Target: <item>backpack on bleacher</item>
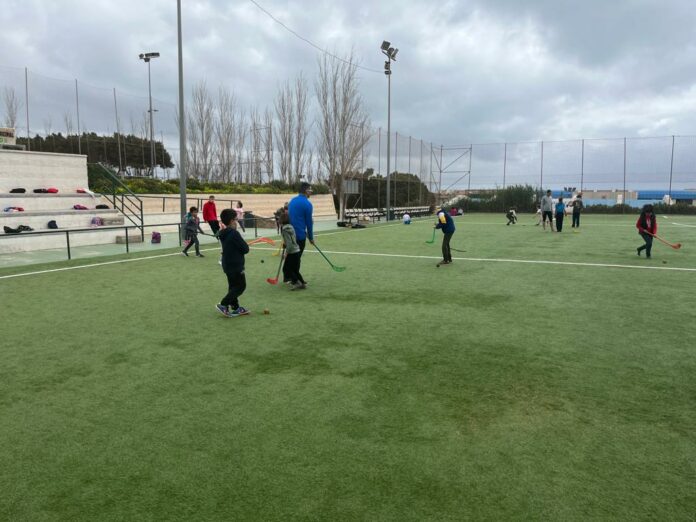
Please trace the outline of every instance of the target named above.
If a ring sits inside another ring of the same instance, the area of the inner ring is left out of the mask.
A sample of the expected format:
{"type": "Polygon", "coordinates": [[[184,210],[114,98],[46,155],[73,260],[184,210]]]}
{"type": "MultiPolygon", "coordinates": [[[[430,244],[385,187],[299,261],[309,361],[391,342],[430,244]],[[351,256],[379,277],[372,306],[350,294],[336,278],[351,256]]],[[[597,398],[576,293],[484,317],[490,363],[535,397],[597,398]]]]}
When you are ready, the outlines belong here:
{"type": "Polygon", "coordinates": [[[47,227],[50,229],[57,229],[59,228],[55,220],[51,220],[47,223],[47,227]]]}
{"type": "Polygon", "coordinates": [[[14,188],[10,190],[10,193],[25,193],[26,191],[26,189],[24,188],[14,188]]]}
{"type": "Polygon", "coordinates": [[[153,244],[157,244],[161,243],[161,233],[157,232],[158,231],[154,231],[152,232],[151,243],[153,244]]]}
{"type": "Polygon", "coordinates": [[[94,227],[103,226],[103,219],[100,217],[93,217],[91,221],[91,226],[94,227]]]}

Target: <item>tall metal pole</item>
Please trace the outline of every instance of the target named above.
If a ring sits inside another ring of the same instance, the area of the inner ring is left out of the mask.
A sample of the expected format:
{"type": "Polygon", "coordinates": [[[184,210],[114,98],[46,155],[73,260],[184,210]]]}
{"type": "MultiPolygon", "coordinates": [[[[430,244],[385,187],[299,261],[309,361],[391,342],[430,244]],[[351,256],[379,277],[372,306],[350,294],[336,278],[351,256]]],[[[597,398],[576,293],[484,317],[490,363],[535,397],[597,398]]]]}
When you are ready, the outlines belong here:
{"type": "Polygon", "coordinates": [[[422,166],[423,156],[423,144],[422,139],[418,142],[420,143],[419,148],[419,174],[418,178],[419,182],[419,205],[422,205],[422,188],[423,184],[422,179],[423,170],[422,166]]]}
{"type": "Polygon", "coordinates": [[[410,187],[411,181],[410,183],[411,175],[411,156],[412,138],[413,137],[409,136],[408,157],[408,172],[409,176],[407,179],[407,205],[410,205],[410,187]]]}
{"type": "Polygon", "coordinates": [[[119,173],[123,172],[123,167],[121,153],[121,140],[120,123],[118,113],[117,101],[116,90],[117,89],[113,88],[114,103],[116,123],[117,135],[118,156],[119,164],[119,173]]]}
{"type": "Polygon", "coordinates": [[[544,143],[542,140],[541,145],[541,155],[540,176],[540,189],[543,193],[543,167],[544,147],[544,143]]]}
{"type": "Polygon", "coordinates": [[[397,205],[397,179],[396,174],[398,174],[398,131],[395,134],[395,151],[394,168],[395,172],[394,183],[394,197],[393,206],[396,207],[397,205]]]}
{"type": "Polygon", "coordinates": [[[178,39],[178,101],[180,146],[179,169],[180,193],[180,215],[182,224],[186,213],[186,181],[187,177],[186,152],[186,137],[184,103],[183,64],[182,33],[181,8],[181,0],[177,0],[177,17],[178,39]]]}
{"type": "Polygon", "coordinates": [[[153,118],[152,96],[151,85],[151,61],[147,61],[148,69],[148,79],[149,101],[149,114],[150,116],[149,121],[150,130],[151,154],[151,174],[154,178],[155,170],[155,163],[156,161],[155,156],[154,141],[153,118]]]}
{"type": "Polygon", "coordinates": [[[30,132],[29,108],[28,85],[28,70],[25,66],[25,100],[26,112],[27,134],[27,150],[31,151],[30,132]]]}
{"type": "Polygon", "coordinates": [[[625,212],[626,198],[626,158],[627,140],[628,139],[624,138],[624,147],[623,170],[623,191],[622,202],[623,208],[622,213],[625,212]]]}
{"type": "Polygon", "coordinates": [[[669,199],[668,204],[671,204],[672,199],[671,198],[672,189],[673,169],[674,152],[675,144],[675,137],[673,134],[672,139],[671,155],[670,168],[669,191],[669,199]]]}
{"type": "Polygon", "coordinates": [[[468,172],[469,170],[468,179],[468,187],[467,191],[468,195],[470,193],[471,181],[471,168],[472,162],[473,148],[473,144],[470,145],[469,158],[469,163],[468,172]]]}
{"type": "Polygon", "coordinates": [[[78,145],[78,154],[81,154],[81,135],[80,124],[79,101],[78,82],[75,78],[75,89],[76,105],[77,123],[78,145]]]}
{"type": "Polygon", "coordinates": [[[584,183],[584,155],[585,141],[583,138],[582,142],[581,153],[581,176],[580,191],[582,194],[584,183]]]}
{"type": "MultiPolygon", "coordinates": [[[[386,220],[390,221],[390,192],[391,194],[390,185],[390,132],[391,126],[390,121],[391,99],[391,70],[389,69],[387,74],[388,80],[388,116],[387,139],[387,162],[386,185],[386,220]]],[[[391,64],[391,57],[389,60],[389,64],[391,64]]]]}
{"type": "Polygon", "coordinates": [[[439,169],[438,193],[438,204],[442,204],[443,203],[442,198],[442,175],[443,169],[442,171],[443,159],[443,147],[441,144],[440,149],[440,159],[438,167],[439,169]]]}
{"type": "Polygon", "coordinates": [[[503,168],[504,166],[503,173],[503,189],[505,189],[506,185],[506,171],[507,151],[507,143],[505,143],[504,146],[504,163],[503,168]]]}

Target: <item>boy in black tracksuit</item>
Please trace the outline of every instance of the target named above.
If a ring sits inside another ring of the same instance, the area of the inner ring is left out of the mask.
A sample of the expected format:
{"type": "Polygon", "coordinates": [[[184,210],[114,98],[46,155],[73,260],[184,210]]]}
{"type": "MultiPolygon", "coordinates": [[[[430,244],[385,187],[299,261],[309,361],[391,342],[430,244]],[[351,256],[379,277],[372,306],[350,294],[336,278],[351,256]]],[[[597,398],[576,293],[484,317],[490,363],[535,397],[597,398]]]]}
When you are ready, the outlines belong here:
{"type": "Polygon", "coordinates": [[[236,317],[249,314],[248,310],[239,305],[238,299],[246,289],[246,282],[244,268],[244,257],[249,251],[249,247],[237,230],[236,212],[232,209],[226,209],[221,212],[220,217],[224,228],[217,234],[223,249],[221,263],[228,280],[228,293],[215,308],[226,317],[236,317]]]}

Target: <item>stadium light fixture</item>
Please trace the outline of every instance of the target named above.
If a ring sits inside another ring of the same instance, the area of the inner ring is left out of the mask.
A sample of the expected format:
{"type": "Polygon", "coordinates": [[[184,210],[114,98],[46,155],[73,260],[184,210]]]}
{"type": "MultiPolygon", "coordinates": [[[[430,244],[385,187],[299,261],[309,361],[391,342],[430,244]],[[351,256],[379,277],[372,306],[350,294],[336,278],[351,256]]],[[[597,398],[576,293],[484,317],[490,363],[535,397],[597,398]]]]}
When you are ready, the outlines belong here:
{"type": "Polygon", "coordinates": [[[150,61],[154,58],[160,58],[160,52],[151,52],[147,53],[143,53],[139,54],[139,58],[148,64],[148,79],[149,101],[149,119],[150,135],[151,149],[150,153],[151,165],[151,174],[154,178],[155,170],[155,158],[154,135],[153,114],[152,99],[151,80],[150,61]]]}
{"type": "Polygon", "coordinates": [[[387,154],[386,193],[386,220],[389,221],[391,216],[391,204],[390,200],[391,196],[390,177],[391,135],[391,62],[395,61],[398,49],[391,46],[391,43],[385,40],[381,44],[380,48],[382,52],[388,59],[384,65],[384,72],[388,79],[388,103],[387,144],[387,154]]]}

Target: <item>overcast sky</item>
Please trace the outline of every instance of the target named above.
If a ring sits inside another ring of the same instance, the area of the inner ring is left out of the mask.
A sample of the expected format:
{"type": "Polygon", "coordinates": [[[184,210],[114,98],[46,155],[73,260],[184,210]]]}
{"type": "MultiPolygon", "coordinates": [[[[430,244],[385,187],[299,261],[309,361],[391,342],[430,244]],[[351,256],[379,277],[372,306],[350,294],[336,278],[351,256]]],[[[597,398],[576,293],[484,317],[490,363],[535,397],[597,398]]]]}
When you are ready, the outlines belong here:
{"type": "MultiPolygon", "coordinates": [[[[258,0],[274,16],[316,44],[342,55],[352,50],[363,66],[380,71],[384,61],[378,47],[384,38],[400,49],[392,80],[392,128],[400,133],[447,145],[526,140],[696,134],[696,10],[693,0],[570,0],[350,1],[298,1],[258,0]]],[[[177,91],[176,0],[3,0],[0,17],[3,34],[0,61],[0,86],[23,80],[23,67],[32,71],[32,96],[54,103],[53,90],[69,96],[70,84],[50,81],[35,75],[69,79],[140,96],[147,95],[146,67],[137,57],[142,51],[159,51],[163,56],[153,64],[153,89],[156,99],[175,104],[177,91]]],[[[316,73],[317,51],[276,24],[248,0],[183,0],[186,87],[203,78],[214,88],[221,83],[232,88],[242,104],[272,105],[278,84],[302,71],[311,81],[316,73]]],[[[374,126],[386,126],[386,76],[361,70],[361,88],[374,126]]],[[[109,91],[93,90],[109,115],[109,91]]],[[[41,115],[32,115],[32,127],[39,123],[41,115]]],[[[101,115],[84,116],[96,122],[101,115]]]]}

